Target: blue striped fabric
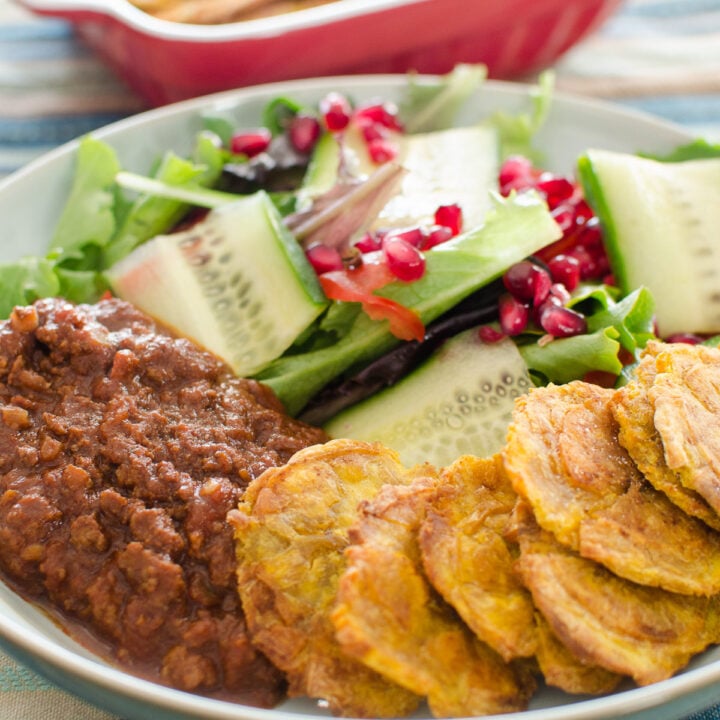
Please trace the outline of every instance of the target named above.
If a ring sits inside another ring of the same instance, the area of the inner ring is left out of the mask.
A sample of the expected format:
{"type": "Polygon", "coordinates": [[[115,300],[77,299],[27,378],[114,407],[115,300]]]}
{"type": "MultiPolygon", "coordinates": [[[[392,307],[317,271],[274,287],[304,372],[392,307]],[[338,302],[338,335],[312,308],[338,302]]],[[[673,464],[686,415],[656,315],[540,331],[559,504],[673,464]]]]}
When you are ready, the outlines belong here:
{"type": "Polygon", "coordinates": [[[92,130],[143,109],[145,105],[131,92],[75,38],[68,24],[59,20],[35,18],[9,0],[0,0],[0,175],[6,175],[50,149],[92,130]]]}
{"type": "Polygon", "coordinates": [[[623,99],[622,104],[646,112],[663,117],[668,120],[685,126],[702,134],[718,137],[720,128],[720,94],[690,94],[679,96],[653,96],[629,98],[623,99]]]}
{"type": "MultiPolygon", "coordinates": [[[[657,18],[679,20],[687,27],[692,25],[701,15],[712,15],[717,13],[718,3],[714,0],[659,0],[661,1],[628,3],[622,11],[622,19],[620,23],[612,23],[618,25],[632,18],[640,18],[644,20],[657,18]]],[[[603,32],[612,32],[610,28],[605,28],[603,32]]],[[[720,20],[715,27],[720,30],[720,20]]]]}
{"type": "Polygon", "coordinates": [[[565,90],[595,96],[649,112],[686,127],[695,134],[720,142],[720,0],[626,0],[620,11],[605,24],[600,32],[572,50],[557,64],[558,86],[565,90]]]}

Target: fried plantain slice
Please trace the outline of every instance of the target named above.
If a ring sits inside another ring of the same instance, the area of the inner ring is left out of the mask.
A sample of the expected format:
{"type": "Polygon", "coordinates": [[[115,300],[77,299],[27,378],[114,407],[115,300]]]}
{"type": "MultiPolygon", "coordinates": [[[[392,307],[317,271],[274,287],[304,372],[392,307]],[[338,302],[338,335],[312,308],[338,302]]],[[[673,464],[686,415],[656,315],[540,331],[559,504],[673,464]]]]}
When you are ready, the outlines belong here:
{"type": "Polygon", "coordinates": [[[547,685],[559,688],[568,693],[573,694],[602,695],[615,690],[623,679],[623,676],[594,664],[580,661],[554,633],[540,612],[536,612],[536,660],[547,685]]]}
{"type": "Polygon", "coordinates": [[[513,571],[514,556],[503,534],[518,497],[504,471],[501,455],[488,458],[463,456],[442,471],[440,486],[430,498],[429,507],[419,537],[424,569],[432,585],[459,614],[477,636],[500,654],[505,660],[532,656],[536,651],[535,610],[531,596],[513,571]]]}
{"type": "Polygon", "coordinates": [[[646,482],[618,440],[619,429],[609,405],[615,391],[579,381],[566,385],[537,388],[517,401],[504,454],[505,468],[517,493],[529,503],[540,526],[553,533],[560,542],[586,558],[599,562],[618,575],[634,582],[690,595],[712,595],[720,592],[720,535],[699,520],[689,516],[646,482]]]}
{"type": "Polygon", "coordinates": [[[624,450],[615,443],[607,416],[598,413],[603,398],[608,397],[605,389],[577,381],[567,385],[536,388],[516,401],[503,458],[506,471],[517,494],[529,502],[540,525],[554,534],[560,542],[575,549],[579,547],[579,527],[589,511],[600,509],[625,492],[632,483],[641,480],[638,471],[624,450]]]}
{"type": "Polygon", "coordinates": [[[653,341],[647,345],[635,370],[634,377],[628,384],[616,392],[610,402],[611,409],[619,427],[618,441],[627,451],[647,480],[659,491],[665,493],[670,500],[688,514],[698,518],[714,529],[720,531],[720,517],[699,493],[682,485],[678,474],[668,467],[665,459],[663,445],[654,423],[654,410],[648,392],[657,374],[656,357],[666,345],[653,341]]]}
{"type": "Polygon", "coordinates": [[[505,474],[500,454],[487,458],[463,456],[442,471],[440,484],[431,496],[419,537],[424,570],[432,585],[458,613],[478,637],[499,653],[505,660],[535,656],[546,683],[575,694],[600,694],[612,690],[620,682],[620,676],[580,662],[553,635],[537,611],[528,590],[524,587],[514,569],[518,547],[507,538],[507,532],[518,497],[505,474]]]}
{"type": "Polygon", "coordinates": [[[654,424],[663,446],[666,465],[676,473],[683,486],[698,493],[716,513],[720,513],[720,349],[679,343],[665,345],[657,354],[655,362],[656,374],[648,393],[654,412],[654,424]]]}
{"type": "Polygon", "coordinates": [[[633,583],[618,577],[593,561],[587,560],[557,542],[553,535],[541,529],[526,505],[516,515],[516,533],[521,549],[517,567],[537,606],[554,633],[575,656],[616,673],[630,676],[641,686],[668,678],[684,667],[692,656],[720,639],[720,601],[717,596],[710,598],[685,596],[633,583]]]}
{"type": "Polygon", "coordinates": [[[372,501],[361,504],[361,516],[357,526],[351,530],[352,543],[346,551],[347,569],[340,580],[336,607],[332,616],[340,643],[344,651],[412,691],[426,697],[434,717],[457,717],[503,713],[525,709],[535,685],[533,677],[519,668],[514,668],[478,639],[433,589],[423,574],[417,536],[429,498],[435,490],[435,480],[422,479],[411,486],[386,486],[372,501]]]}
{"type": "Polygon", "coordinates": [[[297,452],[286,465],[266,471],[249,485],[241,504],[227,516],[234,528],[238,566],[238,588],[253,642],[278,667],[288,675],[289,695],[323,699],[335,715],[363,717],[391,717],[408,715],[417,705],[420,697],[375,672],[341,651],[330,616],[340,576],[346,567],[343,553],[348,543],[348,530],[356,520],[358,503],[374,496],[383,484],[409,484],[418,477],[437,474],[430,465],[404,469],[396,453],[380,445],[346,440],[336,440],[297,452]]]}

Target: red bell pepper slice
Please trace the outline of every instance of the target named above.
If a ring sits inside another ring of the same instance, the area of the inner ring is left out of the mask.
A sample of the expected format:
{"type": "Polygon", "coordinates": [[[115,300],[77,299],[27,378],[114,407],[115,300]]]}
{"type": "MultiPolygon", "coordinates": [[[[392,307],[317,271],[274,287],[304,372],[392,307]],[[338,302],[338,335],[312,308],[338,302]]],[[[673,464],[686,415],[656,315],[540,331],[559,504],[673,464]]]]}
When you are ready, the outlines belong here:
{"type": "Polygon", "coordinates": [[[385,263],[366,262],[356,268],[331,271],[319,275],[320,284],[328,298],[341,301],[361,303],[363,309],[369,317],[375,320],[388,320],[392,334],[400,339],[422,341],[425,333],[424,325],[416,312],[390,299],[375,295],[374,291],[398,279],[390,271],[385,263]]]}

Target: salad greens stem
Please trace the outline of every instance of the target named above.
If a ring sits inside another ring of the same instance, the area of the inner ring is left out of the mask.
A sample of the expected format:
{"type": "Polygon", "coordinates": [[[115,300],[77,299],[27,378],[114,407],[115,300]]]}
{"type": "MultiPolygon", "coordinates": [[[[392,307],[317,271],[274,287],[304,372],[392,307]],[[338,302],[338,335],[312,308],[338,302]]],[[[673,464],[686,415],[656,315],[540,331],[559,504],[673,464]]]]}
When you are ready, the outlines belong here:
{"type": "Polygon", "coordinates": [[[188,183],[180,186],[169,184],[161,180],[126,171],[119,171],[115,177],[117,184],[124,189],[158,197],[170,199],[209,209],[213,209],[238,199],[236,194],[216,190],[188,183]]]}

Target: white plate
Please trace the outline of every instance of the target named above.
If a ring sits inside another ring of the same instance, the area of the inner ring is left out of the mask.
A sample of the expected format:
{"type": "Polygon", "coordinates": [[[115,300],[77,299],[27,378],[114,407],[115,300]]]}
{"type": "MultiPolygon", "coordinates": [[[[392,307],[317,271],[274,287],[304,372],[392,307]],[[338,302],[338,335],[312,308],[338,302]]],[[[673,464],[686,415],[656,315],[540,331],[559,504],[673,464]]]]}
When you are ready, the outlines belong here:
{"type": "MultiPolygon", "coordinates": [[[[274,710],[263,710],[189,695],[134,678],[99,661],[65,635],[50,620],[0,583],[0,643],[10,652],[63,687],[129,720],[190,718],[206,720],[297,720],[299,716],[327,716],[311,701],[291,700],[274,710]]],[[[313,80],[263,86],[225,93],[162,108],[120,122],[94,133],[116,147],[124,166],[144,172],[153,158],[165,148],[187,153],[203,112],[226,113],[240,125],[257,126],[264,104],[281,93],[308,103],[318,99],[329,90],[341,89],[360,101],[398,98],[406,79],[397,75],[313,80]]],[[[615,718],[675,720],[720,701],[720,648],[713,648],[694,659],[687,670],[669,680],[642,688],[633,688],[601,698],[574,698],[549,689],[540,689],[527,712],[496,716],[505,720],[591,720],[615,718]]],[[[577,154],[592,146],[623,151],[663,152],[691,139],[683,130],[640,113],[630,112],[600,102],[556,95],[548,122],[538,136],[538,145],[547,154],[547,168],[570,174],[577,154]]],[[[41,158],[0,183],[0,217],[3,221],[0,260],[12,259],[22,254],[42,254],[69,189],[76,146],[73,142],[41,158]]],[[[464,109],[457,123],[466,125],[498,109],[516,111],[529,108],[527,87],[490,81],[464,109]]]]}

